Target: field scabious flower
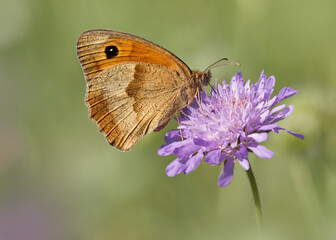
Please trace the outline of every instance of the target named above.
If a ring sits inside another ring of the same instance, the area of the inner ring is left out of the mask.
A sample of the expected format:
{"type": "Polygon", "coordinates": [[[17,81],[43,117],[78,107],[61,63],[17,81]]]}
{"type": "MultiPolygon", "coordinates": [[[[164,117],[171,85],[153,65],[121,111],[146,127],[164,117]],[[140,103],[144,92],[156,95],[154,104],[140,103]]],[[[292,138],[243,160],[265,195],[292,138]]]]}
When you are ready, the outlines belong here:
{"type": "Polygon", "coordinates": [[[173,177],[181,173],[187,174],[196,169],[203,159],[210,165],[219,165],[223,163],[224,167],[217,184],[221,187],[227,186],[232,181],[235,163],[238,162],[245,170],[249,170],[250,166],[247,153],[252,152],[261,158],[271,158],[274,153],[260,144],[267,139],[268,133],[272,131],[278,133],[279,129],[285,131],[299,138],[303,139],[303,135],[295,133],[281,127],[276,123],[290,115],[294,108],[293,104],[287,107],[283,104],[277,105],[279,102],[296,94],[299,91],[288,87],[283,88],[277,95],[271,98],[274,89],[275,79],[272,75],[268,79],[262,70],[259,81],[255,84],[250,84],[249,79],[246,84],[240,71],[232,78],[229,84],[223,81],[222,85],[216,84],[212,89],[210,97],[206,92],[201,91],[201,98],[202,112],[197,99],[189,106],[181,110],[179,129],[172,130],[167,133],[165,137],[166,144],[160,147],[158,154],[162,156],[173,154],[178,157],[167,166],[166,173],[168,176],[173,177]]]}

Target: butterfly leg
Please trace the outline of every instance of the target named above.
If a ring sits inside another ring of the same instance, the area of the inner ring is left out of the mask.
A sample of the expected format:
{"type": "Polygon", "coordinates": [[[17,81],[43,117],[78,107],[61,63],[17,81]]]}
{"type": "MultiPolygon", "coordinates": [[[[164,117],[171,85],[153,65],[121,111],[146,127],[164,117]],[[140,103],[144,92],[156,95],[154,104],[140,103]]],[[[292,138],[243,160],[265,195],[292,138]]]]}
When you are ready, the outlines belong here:
{"type": "Polygon", "coordinates": [[[197,100],[200,107],[200,109],[203,115],[207,116],[205,117],[209,116],[205,113],[204,112],[202,108],[201,99],[199,90],[197,87],[197,93],[196,91],[197,95],[197,100]]]}
{"type": "MultiPolygon", "coordinates": [[[[181,141],[184,141],[182,129],[180,129],[181,139],[181,141]]],[[[176,112],[176,118],[178,122],[179,126],[180,124],[180,122],[178,114],[176,112]]]]}

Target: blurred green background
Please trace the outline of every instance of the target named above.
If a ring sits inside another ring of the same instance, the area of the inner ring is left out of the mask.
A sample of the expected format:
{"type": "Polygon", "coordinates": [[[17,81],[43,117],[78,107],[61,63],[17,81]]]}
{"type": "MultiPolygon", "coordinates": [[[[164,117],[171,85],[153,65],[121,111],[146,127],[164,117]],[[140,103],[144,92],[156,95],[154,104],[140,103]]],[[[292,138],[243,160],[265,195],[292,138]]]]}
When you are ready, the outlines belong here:
{"type": "Polygon", "coordinates": [[[0,240],[33,240],[79,239],[83,240],[134,239],[336,239],[336,136],[335,132],[336,68],[336,2],[331,0],[268,1],[264,0],[210,1],[103,0],[74,1],[56,0],[1,0],[0,13],[0,82],[0,240]],[[212,79],[230,79],[235,72],[241,71],[245,78],[256,82],[262,70],[276,77],[276,92],[286,85],[301,91],[285,103],[295,105],[294,113],[279,125],[305,135],[304,141],[283,132],[279,134],[272,133],[265,145],[276,153],[271,160],[250,157],[259,185],[264,216],[264,233],[260,236],[257,231],[252,195],[246,175],[240,166],[236,167],[233,181],[227,188],[219,188],[216,183],[222,167],[201,164],[192,174],[170,178],[165,175],[165,168],[175,157],[158,157],[157,150],[164,142],[164,132],[177,126],[174,120],[161,133],[153,133],[145,137],[129,152],[123,153],[108,145],[94,123],[88,119],[88,110],[84,103],[85,80],[76,55],[76,41],[82,31],[99,28],[112,29],[131,33],[155,42],[176,54],[193,69],[203,69],[223,56],[241,63],[242,67],[230,66],[214,69],[212,79]]]}

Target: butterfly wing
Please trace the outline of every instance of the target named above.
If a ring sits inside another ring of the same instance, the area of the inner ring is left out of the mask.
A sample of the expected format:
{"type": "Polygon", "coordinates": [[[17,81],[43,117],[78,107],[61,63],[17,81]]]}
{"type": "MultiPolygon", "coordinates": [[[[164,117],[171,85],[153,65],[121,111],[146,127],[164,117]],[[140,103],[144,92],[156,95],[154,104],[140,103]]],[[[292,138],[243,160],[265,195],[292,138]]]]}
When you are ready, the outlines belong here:
{"type": "Polygon", "coordinates": [[[193,89],[185,90],[187,80],[193,72],[178,57],[161,47],[144,39],[130,34],[109,30],[93,30],[82,33],[77,42],[77,54],[83,69],[87,83],[86,103],[90,111],[90,117],[96,121],[99,128],[105,135],[109,143],[124,151],[129,150],[142,136],[153,131],[162,129],[169,121],[175,112],[189,104],[194,95],[193,89]]]}
{"type": "Polygon", "coordinates": [[[191,71],[185,63],[173,54],[165,49],[151,42],[139,37],[129,34],[111,30],[91,30],[83,33],[80,36],[77,43],[77,54],[85,75],[87,81],[105,69],[114,65],[129,62],[138,62],[147,63],[165,66],[176,71],[183,76],[190,76],[191,71]]]}
{"type": "Polygon", "coordinates": [[[103,132],[110,144],[121,150],[126,151],[130,149],[137,141],[145,135],[155,130],[159,130],[165,126],[176,112],[189,104],[189,100],[194,96],[194,93],[189,93],[183,89],[184,84],[180,79],[179,73],[165,66],[142,63],[124,63],[112,66],[102,71],[91,79],[87,86],[86,102],[90,110],[90,117],[95,120],[101,132],[103,132]]]}

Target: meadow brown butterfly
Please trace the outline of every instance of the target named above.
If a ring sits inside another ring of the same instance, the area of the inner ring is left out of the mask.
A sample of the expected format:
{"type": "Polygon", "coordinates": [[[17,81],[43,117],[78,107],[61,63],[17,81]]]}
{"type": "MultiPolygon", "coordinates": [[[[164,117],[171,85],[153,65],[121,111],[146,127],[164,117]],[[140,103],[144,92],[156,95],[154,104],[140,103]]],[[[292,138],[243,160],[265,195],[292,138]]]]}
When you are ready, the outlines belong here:
{"type": "Polygon", "coordinates": [[[89,109],[89,115],[97,124],[100,130],[105,136],[110,144],[123,151],[128,151],[143,136],[154,131],[158,131],[165,127],[176,112],[191,104],[194,100],[196,95],[203,87],[209,83],[211,75],[209,69],[203,72],[193,71],[181,60],[173,54],[161,47],[149,41],[133,35],[111,30],[91,30],[81,34],[77,43],[77,54],[83,70],[87,84],[87,89],[85,101],[89,109]]]}

